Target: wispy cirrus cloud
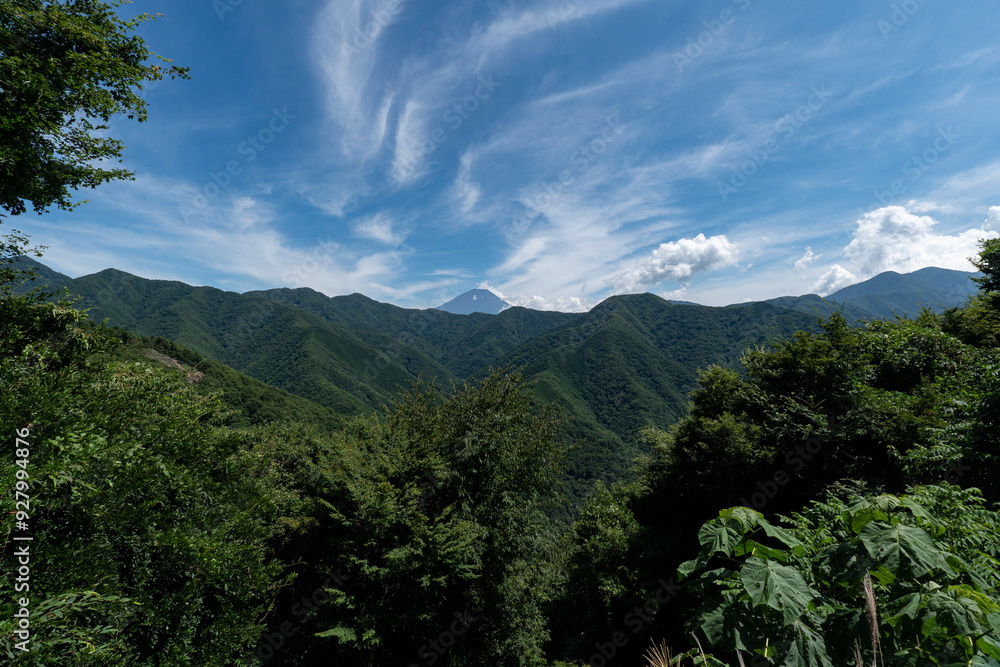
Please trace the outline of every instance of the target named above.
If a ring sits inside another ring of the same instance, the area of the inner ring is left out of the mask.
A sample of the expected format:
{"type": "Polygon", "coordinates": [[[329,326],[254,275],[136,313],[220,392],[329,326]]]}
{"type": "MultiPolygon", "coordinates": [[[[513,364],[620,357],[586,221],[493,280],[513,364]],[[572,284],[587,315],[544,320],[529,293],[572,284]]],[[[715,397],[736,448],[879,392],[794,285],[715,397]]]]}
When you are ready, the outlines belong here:
{"type": "Polygon", "coordinates": [[[396,223],[384,213],[378,213],[356,222],[353,227],[354,235],[360,238],[364,238],[395,247],[400,245],[405,241],[405,236],[394,228],[396,223]]]}
{"type": "Polygon", "coordinates": [[[332,293],[358,291],[409,306],[438,306],[447,290],[463,290],[487,278],[519,303],[577,309],[607,297],[635,264],[634,286],[713,305],[840,286],[882,268],[900,270],[967,254],[973,228],[1000,232],[1000,164],[989,110],[1000,105],[996,37],[981,17],[988,0],[971,0],[974,11],[957,14],[946,6],[928,3],[888,40],[877,27],[886,8],[855,0],[826,13],[792,0],[706,4],[633,0],[527,0],[521,2],[325,0],[319,3],[243,3],[221,27],[214,13],[179,4],[176,36],[198,76],[182,85],[150,88],[150,125],[117,125],[144,180],[98,193],[77,213],[23,222],[41,231],[62,266],[76,272],[113,266],[141,274],[245,289],[281,285],[291,267],[296,281],[332,293]],[[661,245],[722,236],[739,248],[740,262],[697,272],[681,287],[661,245]],[[252,159],[238,152],[242,142],[258,137],[271,107],[286,105],[296,124],[252,159]],[[179,217],[176,207],[215,187],[233,157],[239,169],[211,204],[179,217]],[[955,127],[955,144],[924,162],[941,128],[955,127]],[[753,174],[725,201],[716,184],[753,174]],[[905,214],[877,213],[862,230],[858,221],[891,206],[903,207],[905,214]],[[824,104],[807,105],[815,89],[824,90],[824,104]],[[908,238],[944,252],[922,252],[908,238]]]}
{"type": "MultiPolygon", "coordinates": [[[[186,222],[177,212],[176,201],[185,201],[194,187],[183,181],[167,182],[140,176],[134,182],[111,184],[93,196],[87,224],[68,226],[56,217],[35,227],[52,235],[46,257],[55,269],[78,275],[95,272],[111,266],[144,277],[169,278],[193,284],[210,284],[241,291],[281,286],[308,286],[331,295],[362,291],[375,297],[389,298],[395,293],[386,286],[400,270],[405,253],[395,249],[363,253],[320,233],[304,240],[292,236],[268,196],[226,192],[193,220],[186,222]],[[128,215],[129,225],[102,222],[104,218],[114,219],[123,214],[128,215]],[[206,266],[211,267],[215,280],[206,280],[206,266]]],[[[377,240],[391,245],[398,237],[392,230],[390,220],[382,218],[362,222],[377,240]]]]}
{"type": "Polygon", "coordinates": [[[323,80],[325,109],[335,126],[340,153],[346,157],[362,161],[373,156],[387,136],[395,92],[384,78],[377,75],[377,68],[383,64],[383,44],[391,25],[405,10],[406,0],[332,0],[317,14],[311,38],[313,61],[323,80]]]}

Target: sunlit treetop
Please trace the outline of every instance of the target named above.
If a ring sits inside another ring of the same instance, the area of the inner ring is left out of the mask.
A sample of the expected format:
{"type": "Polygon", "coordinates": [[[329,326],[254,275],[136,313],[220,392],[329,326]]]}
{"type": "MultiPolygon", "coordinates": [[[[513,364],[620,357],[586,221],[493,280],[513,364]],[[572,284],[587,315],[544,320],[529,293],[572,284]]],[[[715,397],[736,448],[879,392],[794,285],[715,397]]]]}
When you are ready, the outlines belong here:
{"type": "Polygon", "coordinates": [[[150,51],[144,39],[132,33],[142,23],[156,18],[148,13],[123,21],[115,11],[128,1],[107,2],[75,0],[0,0],[0,208],[12,215],[24,213],[29,205],[40,214],[53,205],[66,210],[74,208],[70,191],[84,187],[92,188],[109,181],[133,178],[134,173],[122,168],[107,168],[107,161],[116,159],[120,164],[124,143],[101,134],[113,116],[120,114],[143,123],[147,117],[146,103],[140,95],[145,84],[167,77],[188,78],[188,70],[150,51]]]}

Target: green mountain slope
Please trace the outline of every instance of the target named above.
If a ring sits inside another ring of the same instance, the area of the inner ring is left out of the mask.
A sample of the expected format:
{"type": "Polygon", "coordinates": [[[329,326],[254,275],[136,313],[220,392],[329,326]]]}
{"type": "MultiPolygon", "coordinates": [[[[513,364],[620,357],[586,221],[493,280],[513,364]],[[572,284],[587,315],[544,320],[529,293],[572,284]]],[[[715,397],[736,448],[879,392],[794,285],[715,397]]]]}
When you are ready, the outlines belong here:
{"type": "Polygon", "coordinates": [[[761,302],[724,308],[672,304],[652,294],[611,297],[580,318],[538,336],[512,352],[505,360],[525,363],[525,374],[536,379],[539,397],[559,405],[568,422],[569,434],[578,442],[573,461],[582,478],[616,477],[644,450],[636,436],[646,427],[666,428],[687,411],[689,391],[695,387],[699,371],[717,363],[734,367],[746,347],[815,327],[816,318],[761,302]]]}
{"type": "Polygon", "coordinates": [[[905,275],[890,271],[879,274],[868,280],[849,286],[829,295],[825,299],[814,294],[792,297],[781,297],[767,300],[768,303],[810,314],[826,317],[835,312],[840,312],[850,322],[865,319],[893,319],[897,316],[914,318],[925,307],[937,312],[964,304],[977,288],[970,278],[978,274],[953,270],[929,267],[905,275]]]}
{"type": "Polygon", "coordinates": [[[201,393],[206,395],[220,392],[224,406],[232,413],[225,420],[226,426],[241,427],[286,422],[313,424],[324,430],[340,430],[344,424],[344,417],[336,412],[309,400],[259,381],[220,362],[203,356],[166,339],[144,336],[119,329],[112,332],[125,343],[116,356],[117,360],[166,367],[181,375],[201,393]]]}
{"type": "Polygon", "coordinates": [[[36,279],[33,283],[15,290],[15,293],[23,293],[35,287],[44,287],[48,286],[53,289],[57,289],[72,280],[69,276],[53,270],[29,256],[22,256],[11,259],[11,264],[15,269],[22,270],[34,270],[36,275],[36,279]]]}
{"type": "MultiPolygon", "coordinates": [[[[836,302],[853,301],[869,296],[915,295],[919,302],[931,308],[940,307],[949,307],[962,303],[979,288],[970,278],[981,274],[931,267],[905,274],[890,271],[884,272],[868,280],[844,288],[832,294],[828,298],[836,302]]],[[[909,303],[910,308],[915,304],[909,303]]]]}
{"type": "Polygon", "coordinates": [[[81,296],[80,307],[91,308],[92,317],[146,336],[162,337],[259,380],[346,416],[375,412],[418,376],[443,384],[483,374],[489,367],[510,364],[524,367],[526,376],[535,381],[538,399],[561,405],[572,449],[573,495],[583,495],[593,478],[616,479],[643,450],[638,433],[645,427],[666,428],[684,413],[699,371],[713,364],[735,365],[745,347],[813,326],[817,317],[763,303],[718,308],[673,304],[650,294],[612,297],[587,313],[569,314],[510,308],[496,315],[456,315],[438,310],[412,310],[381,303],[358,294],[331,298],[309,289],[283,289],[241,294],[169,281],[147,280],[111,269],[67,282],[70,292],[81,296]]]}
{"type": "Polygon", "coordinates": [[[99,321],[106,317],[111,324],[143,335],[167,338],[200,354],[220,361],[259,380],[311,400],[345,415],[366,413],[388,401],[398,385],[409,381],[410,375],[395,364],[387,363],[382,372],[367,379],[363,377],[365,362],[376,360],[381,354],[364,343],[350,331],[303,310],[283,305],[258,294],[243,295],[207,287],[194,287],[171,281],[148,280],[111,269],[70,281],[70,293],[81,297],[77,307],[90,309],[91,317],[99,321]]]}
{"type": "Polygon", "coordinates": [[[408,370],[412,375],[453,379],[464,378],[483,371],[514,349],[539,334],[562,324],[580,318],[579,314],[536,311],[523,308],[510,308],[496,315],[480,313],[457,315],[436,309],[414,310],[381,303],[359,294],[329,297],[308,288],[280,289],[249,293],[263,295],[281,303],[303,309],[350,330],[366,343],[378,349],[408,370]]]}

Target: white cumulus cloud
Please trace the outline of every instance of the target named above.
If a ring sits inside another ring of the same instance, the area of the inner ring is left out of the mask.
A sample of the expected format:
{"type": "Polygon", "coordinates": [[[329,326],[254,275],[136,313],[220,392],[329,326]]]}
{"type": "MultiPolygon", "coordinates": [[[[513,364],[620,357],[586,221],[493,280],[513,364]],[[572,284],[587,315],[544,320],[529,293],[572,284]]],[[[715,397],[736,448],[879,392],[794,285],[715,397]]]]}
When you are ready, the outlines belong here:
{"type": "Polygon", "coordinates": [[[736,264],[741,251],[737,243],[730,242],[724,234],[707,238],[702,233],[695,237],[662,244],[645,257],[630,263],[628,267],[610,280],[613,287],[620,292],[628,292],[656,284],[669,279],[684,285],[688,284],[696,274],[719,269],[736,264]]]}
{"type": "Polygon", "coordinates": [[[505,300],[513,305],[536,310],[567,312],[588,312],[595,304],[582,297],[569,297],[561,296],[552,300],[536,295],[523,295],[519,296],[506,297],[505,300]]]}
{"type": "Polygon", "coordinates": [[[855,274],[836,263],[814,283],[811,292],[826,296],[858,281],[857,277],[855,274]]]}
{"type": "Polygon", "coordinates": [[[844,250],[844,255],[855,272],[867,277],[886,271],[906,273],[930,266],[958,270],[969,271],[973,269],[967,258],[978,254],[977,240],[985,236],[994,237],[999,234],[979,228],[971,229],[953,235],[935,234],[934,228],[939,222],[928,216],[915,215],[902,206],[890,206],[871,211],[858,221],[854,239],[844,250]]]}
{"type": "Polygon", "coordinates": [[[1000,206],[994,206],[989,209],[989,215],[983,227],[984,230],[1000,230],[1000,206]]]}
{"type": "Polygon", "coordinates": [[[595,304],[584,297],[573,297],[561,296],[551,299],[537,295],[506,295],[487,281],[483,281],[477,287],[491,292],[495,295],[513,306],[518,306],[536,310],[567,312],[586,312],[593,308],[595,304]]]}

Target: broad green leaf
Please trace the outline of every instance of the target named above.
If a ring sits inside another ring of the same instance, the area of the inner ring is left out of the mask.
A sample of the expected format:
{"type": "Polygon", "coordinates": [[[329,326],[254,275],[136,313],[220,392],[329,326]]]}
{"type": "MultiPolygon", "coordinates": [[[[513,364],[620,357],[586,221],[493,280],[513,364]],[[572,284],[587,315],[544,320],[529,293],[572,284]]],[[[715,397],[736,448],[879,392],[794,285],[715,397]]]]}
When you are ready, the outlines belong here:
{"type": "Polygon", "coordinates": [[[752,651],[754,646],[759,642],[763,629],[762,619],[747,604],[745,600],[737,599],[731,595],[724,595],[705,602],[700,609],[698,615],[701,629],[710,643],[726,650],[737,650],[752,651]]]}
{"type": "Polygon", "coordinates": [[[762,528],[766,535],[780,540],[789,547],[796,550],[799,556],[804,552],[804,546],[802,542],[793,535],[790,531],[773,525],[767,521],[762,519],[758,521],[759,527],[762,528]]]}
{"type": "Polygon", "coordinates": [[[873,504],[885,513],[889,513],[898,508],[902,505],[900,498],[892,495],[885,494],[879,496],[874,499],[873,504]]]}
{"type": "Polygon", "coordinates": [[[861,532],[860,539],[872,558],[898,576],[905,578],[923,576],[936,569],[952,572],[945,560],[945,553],[941,551],[930,536],[922,529],[901,524],[889,525],[880,522],[867,524],[861,532]]]}
{"type": "Polygon", "coordinates": [[[730,557],[749,530],[739,517],[723,516],[728,510],[720,513],[720,517],[704,524],[698,533],[703,555],[709,555],[720,552],[730,557]]]}
{"type": "Polygon", "coordinates": [[[867,552],[857,539],[852,540],[845,540],[823,548],[813,557],[812,561],[826,577],[832,583],[856,582],[863,577],[869,566],[867,552]]]}
{"type": "Polygon", "coordinates": [[[787,551],[767,546],[753,540],[744,540],[734,551],[734,556],[742,556],[748,554],[756,555],[771,560],[776,560],[780,562],[786,562],[791,558],[787,551]]]}
{"type": "Polygon", "coordinates": [[[997,638],[982,637],[977,642],[977,648],[990,658],[996,660],[1000,659],[1000,643],[998,643],[997,638]]]}
{"type": "Polygon", "coordinates": [[[889,586],[896,582],[898,578],[894,573],[884,566],[880,566],[869,573],[884,586],[889,586]]]}
{"type": "Polygon", "coordinates": [[[808,607],[810,602],[819,594],[810,588],[798,570],[780,563],[768,562],[756,557],[750,557],[740,572],[741,580],[755,607],[766,606],[781,612],[785,625],[793,624],[808,607]]]}
{"type": "Polygon", "coordinates": [[[845,522],[851,531],[858,534],[866,525],[874,519],[874,510],[867,502],[862,505],[856,506],[842,516],[845,522]]]}
{"type": "Polygon", "coordinates": [[[944,628],[950,637],[966,637],[981,633],[984,627],[979,623],[980,612],[978,606],[974,600],[960,595],[958,591],[952,590],[935,590],[928,596],[925,604],[928,612],[932,615],[936,623],[936,627],[944,628]]]}
{"type": "Polygon", "coordinates": [[[908,496],[904,496],[900,498],[902,506],[910,510],[913,515],[921,518],[933,523],[938,523],[936,519],[920,504],[908,496]]]}
{"type": "Polygon", "coordinates": [[[679,580],[683,580],[690,576],[691,574],[700,569],[707,563],[707,559],[700,558],[683,562],[677,569],[679,580]]]}
{"type": "Polygon", "coordinates": [[[736,507],[720,511],[720,517],[731,517],[740,521],[747,532],[763,521],[763,515],[755,510],[745,507],[736,507]]]}
{"type": "Polygon", "coordinates": [[[891,626],[895,627],[901,618],[905,616],[914,621],[921,605],[921,595],[918,593],[912,593],[891,602],[886,605],[883,613],[888,613],[888,616],[884,616],[883,620],[891,626]]]}
{"type": "Polygon", "coordinates": [[[823,636],[805,625],[800,623],[795,626],[795,638],[782,663],[786,667],[833,667],[833,663],[828,654],[828,650],[823,636]]]}

